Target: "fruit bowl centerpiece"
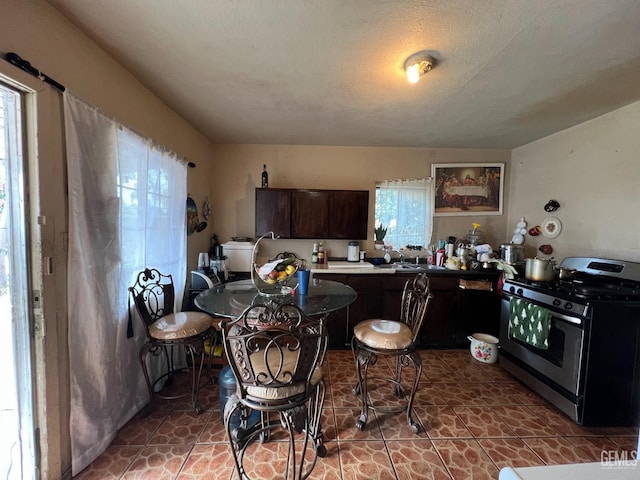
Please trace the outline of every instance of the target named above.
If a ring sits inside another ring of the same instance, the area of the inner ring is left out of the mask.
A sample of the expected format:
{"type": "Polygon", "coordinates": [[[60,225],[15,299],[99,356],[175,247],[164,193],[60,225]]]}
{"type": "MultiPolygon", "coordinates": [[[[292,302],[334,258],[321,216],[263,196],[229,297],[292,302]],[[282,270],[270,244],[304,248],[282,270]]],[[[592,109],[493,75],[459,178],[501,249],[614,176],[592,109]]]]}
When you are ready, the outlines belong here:
{"type": "Polygon", "coordinates": [[[254,264],[255,275],[261,282],[257,282],[254,278],[254,284],[261,294],[266,295],[285,295],[292,294],[294,289],[286,284],[297,271],[299,266],[294,255],[279,254],[276,258],[262,265],[254,264]]]}

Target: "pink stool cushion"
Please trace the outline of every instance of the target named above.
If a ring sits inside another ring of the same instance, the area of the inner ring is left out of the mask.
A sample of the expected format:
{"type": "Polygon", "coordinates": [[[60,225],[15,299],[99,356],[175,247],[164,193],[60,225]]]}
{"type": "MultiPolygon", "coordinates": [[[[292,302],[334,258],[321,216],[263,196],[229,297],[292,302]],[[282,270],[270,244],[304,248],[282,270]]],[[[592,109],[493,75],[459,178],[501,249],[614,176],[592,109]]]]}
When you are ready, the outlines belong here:
{"type": "Polygon", "coordinates": [[[170,314],[160,318],[149,326],[149,333],[151,337],[160,340],[172,340],[189,338],[204,332],[212,326],[212,319],[208,314],[201,312],[178,312],[180,313],[170,314]]]}
{"type": "Polygon", "coordinates": [[[402,322],[380,319],[372,319],[359,322],[354,329],[354,335],[359,342],[371,348],[379,349],[392,350],[404,349],[412,345],[413,339],[413,332],[409,326],[402,322]]]}

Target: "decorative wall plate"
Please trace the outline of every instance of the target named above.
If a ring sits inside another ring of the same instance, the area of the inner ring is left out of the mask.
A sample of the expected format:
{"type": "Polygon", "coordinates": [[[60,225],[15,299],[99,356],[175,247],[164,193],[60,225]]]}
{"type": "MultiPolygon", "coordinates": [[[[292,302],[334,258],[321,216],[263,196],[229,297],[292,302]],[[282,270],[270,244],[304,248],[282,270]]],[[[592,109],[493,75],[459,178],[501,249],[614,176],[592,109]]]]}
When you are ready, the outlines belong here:
{"type": "Polygon", "coordinates": [[[211,214],[211,208],[209,199],[206,196],[203,206],[202,214],[205,221],[209,221],[208,220],[211,214]]]}
{"type": "Polygon", "coordinates": [[[562,229],[562,225],[559,219],[555,217],[548,217],[543,221],[541,225],[542,231],[543,236],[547,238],[556,238],[560,233],[562,229]]]}
{"type": "Polygon", "coordinates": [[[188,196],[186,202],[187,229],[187,234],[188,236],[192,234],[196,231],[198,224],[197,212],[197,208],[195,202],[191,196],[188,196]]]}

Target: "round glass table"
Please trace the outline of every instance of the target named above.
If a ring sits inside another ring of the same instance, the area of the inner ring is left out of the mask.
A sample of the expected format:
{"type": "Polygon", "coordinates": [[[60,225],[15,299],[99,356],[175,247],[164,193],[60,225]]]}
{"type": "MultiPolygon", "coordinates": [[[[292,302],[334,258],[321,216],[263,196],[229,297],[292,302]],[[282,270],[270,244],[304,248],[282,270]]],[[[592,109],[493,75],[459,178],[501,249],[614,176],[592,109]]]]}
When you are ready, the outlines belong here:
{"type": "Polygon", "coordinates": [[[219,285],[205,291],[196,296],[195,305],[203,311],[215,316],[230,318],[238,318],[246,308],[252,305],[282,304],[295,304],[308,316],[323,316],[333,311],[346,307],[356,300],[357,294],[351,287],[338,282],[314,278],[310,280],[308,294],[300,295],[295,292],[291,294],[274,296],[261,294],[253,284],[251,280],[242,280],[219,285]]]}

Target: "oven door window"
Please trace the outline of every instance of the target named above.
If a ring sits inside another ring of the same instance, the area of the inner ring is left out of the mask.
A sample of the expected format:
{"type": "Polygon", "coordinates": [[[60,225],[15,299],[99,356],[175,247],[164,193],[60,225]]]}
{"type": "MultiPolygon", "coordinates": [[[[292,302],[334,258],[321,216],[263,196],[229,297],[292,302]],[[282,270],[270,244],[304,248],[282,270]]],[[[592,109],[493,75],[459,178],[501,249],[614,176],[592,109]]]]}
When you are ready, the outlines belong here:
{"type": "Polygon", "coordinates": [[[556,318],[552,315],[548,337],[548,349],[541,349],[536,347],[516,338],[512,335],[511,328],[509,331],[509,337],[511,341],[535,353],[536,355],[545,359],[558,367],[563,367],[566,339],[566,333],[562,326],[565,322],[556,318]]]}
{"type": "Polygon", "coordinates": [[[583,347],[585,339],[584,320],[578,317],[570,317],[551,310],[551,317],[548,338],[548,349],[539,349],[512,336],[509,319],[509,297],[503,297],[501,319],[501,329],[500,336],[502,350],[518,360],[542,378],[549,379],[573,394],[577,395],[581,388],[581,366],[583,359],[583,347]]]}

